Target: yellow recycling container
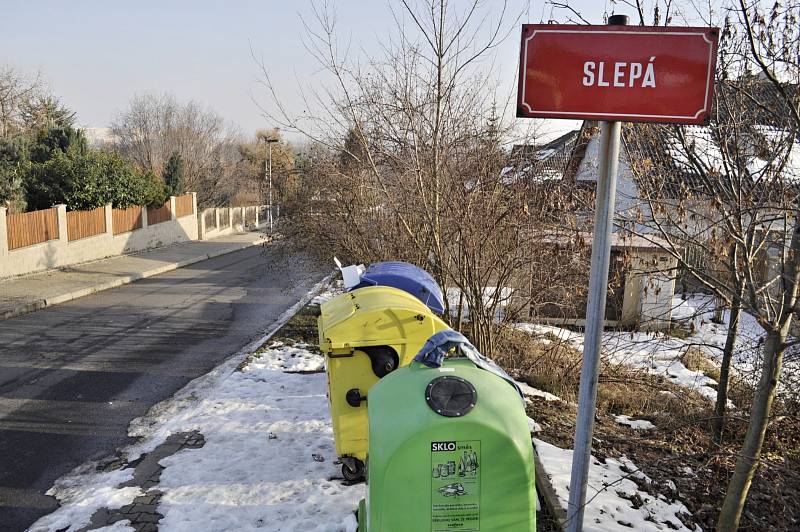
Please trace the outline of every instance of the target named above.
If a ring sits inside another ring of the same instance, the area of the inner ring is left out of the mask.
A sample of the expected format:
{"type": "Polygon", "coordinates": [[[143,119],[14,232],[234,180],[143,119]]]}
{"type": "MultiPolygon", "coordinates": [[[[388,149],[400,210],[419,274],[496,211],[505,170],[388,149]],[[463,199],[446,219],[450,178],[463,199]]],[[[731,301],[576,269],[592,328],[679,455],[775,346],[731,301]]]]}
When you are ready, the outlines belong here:
{"type": "Polygon", "coordinates": [[[430,336],[449,327],[416,297],[400,289],[383,286],[372,286],[348,292],[322,304],[318,325],[320,349],[325,357],[328,380],[328,392],[336,450],[342,461],[342,472],[347,480],[360,480],[364,475],[364,467],[368,446],[368,423],[366,403],[369,390],[379,379],[395,369],[408,365],[430,336]]]}

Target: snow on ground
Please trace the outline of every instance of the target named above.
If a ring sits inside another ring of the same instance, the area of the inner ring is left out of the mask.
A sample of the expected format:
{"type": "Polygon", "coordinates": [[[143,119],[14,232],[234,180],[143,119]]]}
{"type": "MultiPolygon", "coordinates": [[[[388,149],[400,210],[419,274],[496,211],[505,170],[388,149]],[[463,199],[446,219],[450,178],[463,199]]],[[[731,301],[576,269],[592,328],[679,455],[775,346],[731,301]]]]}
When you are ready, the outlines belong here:
{"type": "Polygon", "coordinates": [[[638,420],[634,419],[629,416],[625,415],[615,415],[615,421],[619,424],[626,425],[633,429],[638,430],[647,430],[654,429],[657,427],[648,420],[638,420]]]}
{"type": "MultiPolygon", "coordinates": [[[[673,319],[681,319],[690,326],[694,333],[685,341],[695,344],[712,360],[720,361],[725,343],[730,314],[728,310],[723,311],[723,324],[712,323],[715,306],[713,298],[705,295],[691,295],[684,301],[679,294],[673,297],[673,319]]],[[[765,332],[752,315],[742,312],[740,319],[740,324],[732,364],[735,371],[753,384],[757,382],[761,365],[762,350],[765,332]]],[[[800,387],[800,350],[796,345],[787,349],[784,355],[781,384],[779,388],[781,392],[792,391],[796,392],[800,387]]]]}
{"type": "MultiPolygon", "coordinates": [[[[162,418],[150,437],[162,442],[169,434],[199,430],[205,438],[205,445],[198,449],[185,449],[160,461],[164,469],[157,489],[164,493],[157,510],[164,515],[158,528],[165,532],[268,530],[278,532],[354,532],[356,525],[353,513],[364,493],[364,485],[347,486],[331,478],[338,474],[328,410],[325,374],[302,374],[286,372],[323,370],[324,358],[300,344],[289,346],[276,343],[238,371],[232,373],[192,406],[162,418]]],[[[31,529],[36,532],[54,531],[72,524],[72,532],[86,524],[94,511],[102,507],[115,508],[128,504],[141,493],[140,488],[116,488],[119,484],[131,478],[132,469],[74,477],[58,491],[63,507],[42,519],[31,529]],[[68,488],[74,490],[72,496],[64,497],[68,488]]]]}
{"type": "MultiPolygon", "coordinates": [[[[684,323],[690,330],[689,337],[681,338],[653,332],[623,332],[609,331],[603,334],[603,354],[609,361],[642,368],[652,373],[665,376],[674,383],[696,391],[711,400],[716,400],[715,381],[699,371],[690,370],[679,360],[690,346],[700,350],[708,357],[716,361],[721,355],[721,350],[725,343],[729,313],[724,312],[724,324],[716,324],[711,321],[714,311],[714,302],[712,297],[704,295],[693,295],[684,300],[678,295],[673,298],[673,320],[684,323]]],[[[760,349],[764,332],[752,316],[743,312],[734,360],[734,368],[741,373],[755,374],[760,356],[760,349]]],[[[550,343],[552,337],[579,351],[583,349],[584,334],[553,326],[528,323],[514,324],[519,329],[537,336],[550,343]]],[[[800,361],[787,360],[787,364],[797,364],[800,371],[800,361]]]]}
{"type": "Polygon", "coordinates": [[[310,304],[321,304],[330,300],[342,293],[344,290],[343,282],[340,280],[333,280],[321,291],[310,300],[310,304]]]}
{"type": "Polygon", "coordinates": [[[264,529],[277,531],[340,532],[354,529],[355,523],[352,514],[364,492],[363,485],[346,487],[339,480],[329,480],[337,471],[326,394],[326,378],[324,374],[304,375],[284,373],[301,367],[305,369],[323,369],[324,358],[299,346],[288,347],[278,344],[247,365],[242,372],[233,373],[215,393],[201,402],[194,411],[167,421],[165,430],[180,432],[196,429],[204,434],[207,443],[202,448],[175,454],[161,461],[165,467],[159,487],[165,493],[157,510],[164,515],[159,527],[165,531],[228,530],[264,529]],[[320,462],[313,458],[314,453],[325,460],[320,462]]]}
{"type": "MultiPolygon", "coordinates": [[[[623,456],[618,459],[607,458],[604,464],[592,458],[589,474],[587,493],[587,503],[584,514],[584,532],[595,532],[633,530],[640,532],[674,530],[690,532],[677,516],[680,512],[689,515],[689,511],[680,501],[670,502],[662,495],[656,497],[640,490],[638,486],[631,478],[636,478],[649,482],[649,478],[638,470],[632,462],[623,456]]],[[[538,439],[533,439],[537,453],[563,508],[567,508],[572,457],[572,450],[561,449],[538,439]]]]}
{"type": "Polygon", "coordinates": [[[118,521],[110,525],[91,530],[93,532],[126,532],[130,531],[132,532],[135,530],[130,524],[130,520],[124,520],[122,521],[118,521]]]}
{"type": "MultiPolygon", "coordinates": [[[[699,371],[689,370],[679,358],[690,348],[698,349],[709,359],[719,361],[726,339],[729,314],[727,310],[723,313],[723,324],[712,323],[715,306],[713,297],[700,294],[688,296],[685,300],[679,295],[674,296],[672,316],[674,321],[683,323],[691,332],[685,339],[654,332],[628,332],[608,331],[603,334],[603,354],[609,361],[642,368],[651,373],[667,377],[673,383],[695,391],[712,401],[716,399],[716,381],[699,371]]],[[[733,361],[734,371],[755,383],[760,369],[761,351],[765,334],[753,316],[742,312],[733,361]]],[[[551,345],[553,341],[561,342],[582,353],[584,334],[555,326],[530,323],[517,323],[514,327],[537,337],[547,345],[551,345]]],[[[782,375],[781,390],[796,390],[800,385],[800,348],[790,348],[785,357],[782,375]]]]}
{"type": "MultiPolygon", "coordinates": [[[[712,387],[717,382],[698,371],[690,371],[679,359],[690,343],[686,340],[669,337],[659,333],[606,332],[603,336],[603,355],[613,362],[639,367],[652,373],[666,376],[674,383],[693,389],[712,400],[716,398],[716,390],[712,387]]],[[[554,326],[528,323],[514,324],[519,329],[536,336],[550,335],[582,353],[584,338],[583,334],[554,326]]]]}
{"type": "MultiPolygon", "coordinates": [[[[117,508],[132,502],[135,497],[142,495],[141,488],[135,487],[115,488],[120,484],[133,479],[133,468],[105,473],[94,473],[94,467],[82,469],[82,474],[68,476],[57,481],[54,487],[46,493],[50,495],[57,494],[61,507],[54,512],[41,518],[29,528],[30,532],[47,532],[65,529],[73,531],[89,524],[92,516],[97,509],[105,507],[117,508]]],[[[110,530],[125,530],[124,527],[110,530]]]]}
{"type": "Polygon", "coordinates": [[[318,354],[311,353],[308,345],[302,343],[293,345],[286,345],[275,341],[268,351],[270,356],[263,356],[257,360],[260,364],[264,364],[264,367],[271,370],[293,372],[324,372],[324,358],[318,354]]]}
{"type": "Polygon", "coordinates": [[[558,401],[562,401],[561,398],[551,393],[532,387],[526,383],[517,381],[515,382],[525,396],[539,397],[549,402],[558,401]]]}

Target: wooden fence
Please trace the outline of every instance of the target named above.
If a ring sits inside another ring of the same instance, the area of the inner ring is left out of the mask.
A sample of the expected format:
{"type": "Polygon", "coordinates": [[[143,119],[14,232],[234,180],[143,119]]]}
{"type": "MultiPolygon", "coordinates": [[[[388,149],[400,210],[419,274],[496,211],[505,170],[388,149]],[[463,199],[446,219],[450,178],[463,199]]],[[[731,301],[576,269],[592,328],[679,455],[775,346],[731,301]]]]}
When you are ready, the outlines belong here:
{"type": "Polygon", "coordinates": [[[112,220],[113,234],[116,235],[138,229],[142,227],[142,206],[135,206],[125,209],[112,209],[112,220]]]}
{"type": "Polygon", "coordinates": [[[73,241],[105,233],[106,229],[105,208],[101,207],[92,210],[82,211],[73,211],[67,212],[67,231],[68,241],[73,241]]]}
{"type": "Polygon", "coordinates": [[[230,227],[230,208],[219,208],[219,214],[220,228],[225,228],[230,227]]]}
{"type": "Polygon", "coordinates": [[[147,207],[147,222],[148,226],[172,220],[171,219],[172,213],[171,215],[170,201],[168,200],[165,204],[160,207],[147,207]]]}
{"type": "Polygon", "coordinates": [[[186,195],[177,196],[175,197],[176,207],[176,217],[178,218],[194,214],[193,199],[192,194],[184,194],[186,195]]]}
{"type": "Polygon", "coordinates": [[[7,214],[7,237],[8,249],[11,250],[36,244],[59,238],[57,208],[49,209],[17,214],[7,214]]]}

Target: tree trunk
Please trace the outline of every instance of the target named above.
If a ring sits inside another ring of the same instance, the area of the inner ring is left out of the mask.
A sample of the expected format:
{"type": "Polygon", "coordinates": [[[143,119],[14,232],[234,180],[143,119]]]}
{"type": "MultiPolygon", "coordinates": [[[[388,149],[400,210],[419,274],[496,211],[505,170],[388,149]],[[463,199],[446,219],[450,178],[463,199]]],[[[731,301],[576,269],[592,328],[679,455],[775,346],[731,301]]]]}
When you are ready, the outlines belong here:
{"type": "Polygon", "coordinates": [[[742,449],[738,456],[734,472],[727,489],[717,526],[718,532],[734,532],[738,529],[739,523],[752,480],[757,468],[773,402],[779,380],[783,354],[783,347],[788,327],[777,331],[773,330],[768,333],[764,349],[764,363],[760,380],[751,410],[748,428],[742,449]]]}
{"type": "Polygon", "coordinates": [[[734,295],[733,301],[731,306],[726,341],[721,362],[714,418],[713,421],[713,438],[715,442],[722,443],[726,414],[731,363],[736,344],[740,321],[744,284],[742,281],[739,287],[737,287],[738,293],[734,295]]]}
{"type": "Polygon", "coordinates": [[[797,301],[798,285],[800,281],[800,217],[795,222],[790,246],[786,254],[788,258],[782,278],[782,308],[776,325],[768,331],[764,348],[764,359],[761,376],[750,412],[750,419],[742,450],[738,456],[733,475],[730,481],[719,517],[717,529],[720,532],[736,532],[752,480],[756,470],[780,376],[784,347],[797,301]]]}
{"type": "Polygon", "coordinates": [[[459,289],[459,298],[458,302],[456,322],[458,331],[462,333],[463,315],[463,307],[464,297],[463,290],[459,289]]]}

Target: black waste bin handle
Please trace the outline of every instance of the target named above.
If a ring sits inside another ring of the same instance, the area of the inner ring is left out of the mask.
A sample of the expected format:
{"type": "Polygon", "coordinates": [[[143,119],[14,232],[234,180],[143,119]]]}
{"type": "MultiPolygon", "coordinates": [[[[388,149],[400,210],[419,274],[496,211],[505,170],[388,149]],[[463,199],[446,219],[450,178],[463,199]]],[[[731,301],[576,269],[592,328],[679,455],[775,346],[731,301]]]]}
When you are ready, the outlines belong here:
{"type": "Polygon", "coordinates": [[[355,408],[360,407],[362,402],[367,402],[367,395],[362,396],[359,389],[355,388],[347,391],[346,394],[346,402],[351,406],[355,408]]]}

